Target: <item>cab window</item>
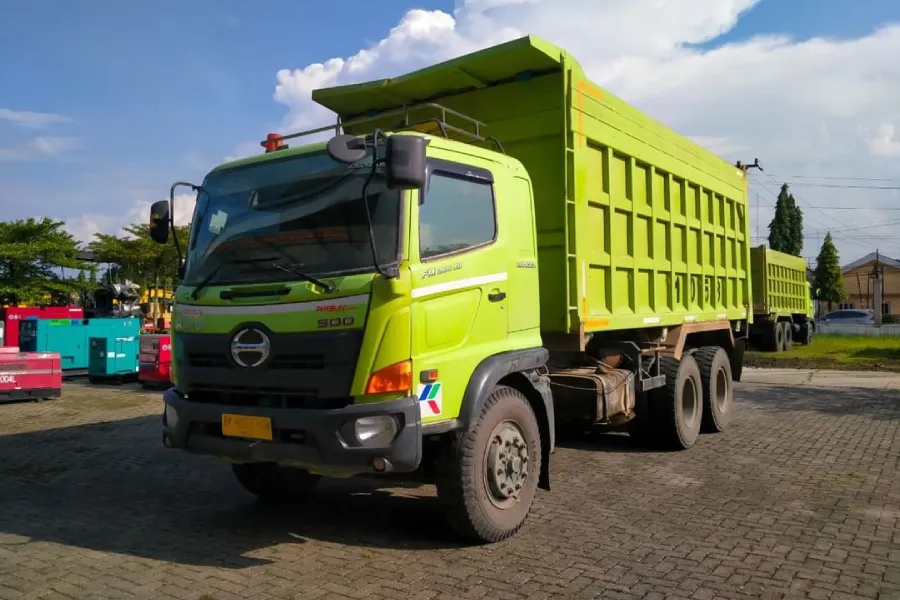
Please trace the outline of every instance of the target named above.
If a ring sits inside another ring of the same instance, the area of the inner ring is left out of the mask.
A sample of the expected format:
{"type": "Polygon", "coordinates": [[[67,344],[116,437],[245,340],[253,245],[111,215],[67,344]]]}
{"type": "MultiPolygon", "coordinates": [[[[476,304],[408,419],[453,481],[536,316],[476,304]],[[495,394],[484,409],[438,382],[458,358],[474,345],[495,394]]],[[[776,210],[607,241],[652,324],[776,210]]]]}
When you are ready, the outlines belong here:
{"type": "Polygon", "coordinates": [[[494,241],[497,232],[493,189],[491,181],[464,177],[450,173],[436,172],[430,177],[424,202],[419,206],[420,258],[424,261],[444,255],[481,247],[494,241]]]}

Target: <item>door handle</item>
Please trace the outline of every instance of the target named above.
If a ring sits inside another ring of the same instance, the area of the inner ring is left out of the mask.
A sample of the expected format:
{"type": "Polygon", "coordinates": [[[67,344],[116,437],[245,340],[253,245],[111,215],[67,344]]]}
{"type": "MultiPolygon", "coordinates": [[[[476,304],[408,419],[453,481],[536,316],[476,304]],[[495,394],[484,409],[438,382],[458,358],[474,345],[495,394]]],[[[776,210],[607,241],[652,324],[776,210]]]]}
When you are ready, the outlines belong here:
{"type": "Polygon", "coordinates": [[[506,293],[498,291],[498,292],[489,293],[488,297],[489,301],[494,302],[498,302],[504,300],[506,297],[506,293]]]}

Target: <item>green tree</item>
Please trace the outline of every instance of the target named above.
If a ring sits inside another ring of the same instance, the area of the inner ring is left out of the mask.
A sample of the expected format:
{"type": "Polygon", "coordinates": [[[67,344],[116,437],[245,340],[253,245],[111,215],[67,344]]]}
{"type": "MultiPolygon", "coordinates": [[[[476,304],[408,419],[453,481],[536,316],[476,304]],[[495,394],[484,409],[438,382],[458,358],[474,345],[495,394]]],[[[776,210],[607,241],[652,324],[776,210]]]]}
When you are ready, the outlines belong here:
{"type": "Polygon", "coordinates": [[[798,257],[802,255],[803,245],[803,215],[802,211],[797,204],[793,195],[788,193],[788,205],[790,213],[789,230],[789,244],[787,252],[798,257]]]}
{"type": "MultiPolygon", "coordinates": [[[[94,254],[96,260],[114,265],[110,270],[113,280],[130,279],[145,289],[156,285],[157,281],[161,284],[174,285],[177,275],[178,255],[171,235],[168,244],[160,245],[151,240],[149,224],[136,223],[123,228],[124,235],[95,234],[95,239],[90,242],[88,247],[94,254]]],[[[187,242],[189,226],[176,227],[182,247],[187,242]]]]}
{"type": "Polygon", "coordinates": [[[36,305],[51,303],[66,303],[77,289],[77,282],[64,279],[54,269],[82,269],[86,265],[78,259],[79,248],[77,241],[64,230],[65,223],[48,218],[0,222],[0,303],[36,305]]]}
{"type": "Polygon", "coordinates": [[[819,300],[827,303],[829,312],[834,304],[839,303],[846,298],[838,251],[834,244],[830,232],[828,232],[820,249],[814,274],[816,295],[819,300]]]}
{"type": "Polygon", "coordinates": [[[802,254],[803,242],[803,221],[802,210],[798,207],[795,199],[790,192],[787,184],[783,184],[775,205],[775,214],[769,225],[769,247],[774,250],[798,256],[802,254]]]}

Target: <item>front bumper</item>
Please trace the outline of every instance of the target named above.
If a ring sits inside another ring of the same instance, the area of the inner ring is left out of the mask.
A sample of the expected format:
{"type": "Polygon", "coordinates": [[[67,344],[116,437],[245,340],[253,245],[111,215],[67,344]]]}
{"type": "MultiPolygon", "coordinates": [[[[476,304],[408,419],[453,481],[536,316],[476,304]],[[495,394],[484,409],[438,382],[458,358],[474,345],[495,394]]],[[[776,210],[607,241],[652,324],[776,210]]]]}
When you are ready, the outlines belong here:
{"type": "Polygon", "coordinates": [[[232,406],[190,402],[173,387],[164,392],[164,400],[167,410],[163,414],[163,443],[168,447],[221,458],[233,462],[273,462],[281,465],[298,467],[333,476],[349,476],[364,473],[412,472],[418,468],[422,455],[422,443],[419,402],[413,396],[379,403],[352,405],[343,408],[326,410],[290,409],[232,406]],[[400,420],[398,433],[389,445],[378,447],[363,447],[348,432],[357,418],[392,414],[400,420]],[[224,413],[271,418],[274,441],[261,441],[226,437],[221,434],[221,418],[224,413]],[[165,415],[174,411],[178,422],[172,423],[165,415]]]}

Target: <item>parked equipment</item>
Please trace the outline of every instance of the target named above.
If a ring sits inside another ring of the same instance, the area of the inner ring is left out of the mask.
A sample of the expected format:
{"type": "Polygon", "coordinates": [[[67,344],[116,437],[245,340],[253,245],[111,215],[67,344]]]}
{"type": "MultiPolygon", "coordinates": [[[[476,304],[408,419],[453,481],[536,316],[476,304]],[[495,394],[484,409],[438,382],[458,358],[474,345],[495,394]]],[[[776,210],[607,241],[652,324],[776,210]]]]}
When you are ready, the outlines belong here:
{"type": "Polygon", "coordinates": [[[816,326],[811,288],[807,276],[806,262],[803,258],[772,250],[762,245],[751,249],[750,256],[750,267],[752,279],[753,318],[750,327],[750,342],[756,348],[777,352],[790,350],[795,342],[808,345],[812,343],[816,326]]]}
{"type": "Polygon", "coordinates": [[[83,308],[72,306],[62,307],[8,307],[0,308],[0,346],[7,347],[14,347],[19,346],[19,323],[25,318],[48,319],[80,319],[84,317],[83,308]]]}
{"type": "Polygon", "coordinates": [[[44,399],[55,398],[61,396],[62,374],[59,355],[55,353],[41,353],[23,352],[17,347],[0,347],[0,402],[34,399],[44,399]]]}
{"type": "Polygon", "coordinates": [[[138,379],[145,388],[154,385],[167,385],[171,383],[171,338],[169,334],[143,334],[140,341],[139,368],[138,379]]]}
{"type": "Polygon", "coordinates": [[[138,362],[139,335],[121,336],[113,334],[100,337],[89,337],[90,344],[88,374],[89,380],[93,382],[113,379],[118,380],[137,378],[139,369],[138,362]]]}
{"type": "MultiPolygon", "coordinates": [[[[62,319],[40,320],[29,318],[22,321],[20,325],[20,347],[26,351],[37,352],[55,352],[60,355],[62,368],[67,376],[88,374],[90,345],[88,340],[92,337],[132,338],[136,341],[140,333],[140,318],[62,319]]],[[[135,361],[137,352],[135,348],[135,361]]]]}

